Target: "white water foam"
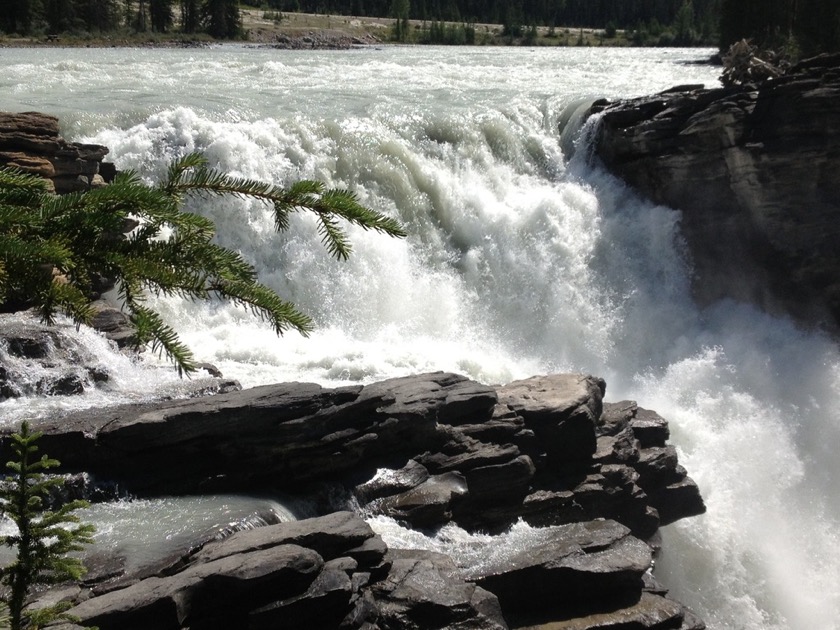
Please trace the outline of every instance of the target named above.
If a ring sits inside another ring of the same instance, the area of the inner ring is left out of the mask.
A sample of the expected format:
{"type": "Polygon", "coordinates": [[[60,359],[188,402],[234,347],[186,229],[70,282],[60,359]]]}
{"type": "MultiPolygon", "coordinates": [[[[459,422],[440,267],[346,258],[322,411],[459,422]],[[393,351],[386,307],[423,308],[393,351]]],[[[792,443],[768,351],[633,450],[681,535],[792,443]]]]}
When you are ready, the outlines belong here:
{"type": "Polygon", "coordinates": [[[192,207],[215,218],[221,242],[250,256],[263,280],[312,315],[320,328],[309,340],[292,335],[279,339],[235,309],[162,300],[157,304],[198,355],[249,386],[276,380],[310,380],[328,384],[369,381],[424,370],[447,368],[491,384],[546,371],[580,370],[606,377],[609,399],[633,398],[669,419],[680,457],[706,498],[709,513],[666,528],[664,553],[657,576],[717,630],[829,630],[839,627],[838,463],[832,452],[840,424],[840,357],[835,342],[749,307],[726,302],[699,310],[689,292],[690,268],[679,239],[680,213],[642,201],[613,178],[565,158],[572,139],[560,136],[555,124],[587,97],[647,94],[677,83],[712,82],[716,70],[675,64],[673,60],[702,54],[673,51],[398,50],[302,55],[228,49],[219,51],[100,53],[97,58],[107,82],[93,75],[84,95],[68,83],[60,99],[48,84],[53,74],[84,72],[85,51],[61,70],[16,50],[0,74],[0,105],[12,98],[34,110],[45,104],[65,112],[75,137],[108,145],[117,164],[155,179],[173,157],[198,148],[215,164],[234,173],[284,183],[308,176],[357,191],[363,202],[401,218],[411,235],[401,242],[351,229],[355,252],[348,264],[337,264],[320,248],[313,223],[299,216],[288,235],[273,235],[270,215],[259,205],[202,203],[192,207]],[[94,114],[74,114],[89,105],[94,114]]]}

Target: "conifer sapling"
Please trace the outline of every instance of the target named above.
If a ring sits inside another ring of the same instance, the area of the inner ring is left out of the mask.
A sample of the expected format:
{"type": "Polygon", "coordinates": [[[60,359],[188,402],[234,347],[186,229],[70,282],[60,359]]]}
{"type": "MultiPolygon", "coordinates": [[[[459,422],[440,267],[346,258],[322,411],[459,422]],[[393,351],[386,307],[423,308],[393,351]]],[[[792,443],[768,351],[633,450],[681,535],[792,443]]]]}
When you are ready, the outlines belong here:
{"type": "Polygon", "coordinates": [[[45,508],[44,499],[52,488],[63,485],[62,478],[46,476],[43,471],[59,466],[59,462],[44,455],[38,458],[36,442],[43,434],[31,431],[28,422],[23,422],[20,431],[11,436],[11,449],[16,456],[6,464],[11,471],[0,483],[0,512],[14,522],[19,532],[13,535],[0,537],[2,543],[17,550],[16,557],[8,566],[0,568],[0,601],[8,607],[9,627],[13,630],[24,628],[37,628],[49,621],[61,618],[68,605],[60,604],[34,610],[25,608],[34,586],[52,585],[80,578],[86,570],[79,559],[68,555],[93,541],[94,526],[82,523],[74,511],[87,506],[86,502],[77,500],[69,502],[55,509],[45,508]]]}

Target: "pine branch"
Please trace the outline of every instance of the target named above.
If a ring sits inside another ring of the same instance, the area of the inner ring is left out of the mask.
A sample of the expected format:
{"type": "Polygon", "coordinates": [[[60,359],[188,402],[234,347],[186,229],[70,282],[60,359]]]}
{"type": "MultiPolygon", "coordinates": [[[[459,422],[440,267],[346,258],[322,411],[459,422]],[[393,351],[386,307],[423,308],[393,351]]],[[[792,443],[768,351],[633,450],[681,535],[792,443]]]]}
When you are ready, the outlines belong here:
{"type": "Polygon", "coordinates": [[[77,324],[90,324],[95,314],[95,311],[88,298],[78,287],[56,276],[49,284],[45,291],[40,297],[39,313],[42,321],[46,324],[51,325],[55,323],[55,314],[60,311],[66,314],[77,324]]]}
{"type": "Polygon", "coordinates": [[[243,282],[235,280],[222,280],[217,284],[211,287],[219,296],[247,308],[261,319],[271,324],[277,334],[282,335],[287,329],[294,329],[304,336],[308,336],[313,329],[313,325],[310,318],[296,309],[292,304],[283,300],[272,290],[257,282],[243,282]]]}
{"type": "Polygon", "coordinates": [[[37,307],[44,321],[51,324],[58,312],[67,313],[77,324],[91,320],[92,311],[86,299],[95,278],[101,275],[117,280],[123,302],[136,326],[139,343],[150,343],[153,350],[170,358],[181,375],[196,369],[192,355],[158,314],[143,304],[146,295],[174,295],[189,299],[219,298],[229,300],[270,324],[279,335],[292,328],[305,335],[313,329],[311,320],[257,280],[256,270],[239,253],[212,243],[217,228],[211,219],[181,210],[181,199],[189,193],[259,199],[273,205],[276,230],[288,229],[291,212],[306,211],[316,214],[321,241],[333,257],[346,260],[352,248],[341,221],[401,238],[406,234],[397,221],[363,206],[349,190],[327,189],[323,183],[303,180],[286,189],[252,179],[234,177],[210,168],[201,154],[190,154],[172,163],[162,184],[155,187],[146,185],[134,171],[119,172],[111,186],[59,196],[47,194],[42,182],[33,176],[0,167],[0,303],[23,301],[37,307]],[[128,235],[122,234],[129,220],[140,222],[128,235]]]}
{"type": "Polygon", "coordinates": [[[164,354],[173,362],[180,376],[197,371],[197,367],[192,354],[188,347],[181,342],[174,330],[163,322],[159,314],[149,309],[135,304],[130,319],[136,330],[136,336],[141,344],[151,344],[152,350],[160,356],[164,354]]]}

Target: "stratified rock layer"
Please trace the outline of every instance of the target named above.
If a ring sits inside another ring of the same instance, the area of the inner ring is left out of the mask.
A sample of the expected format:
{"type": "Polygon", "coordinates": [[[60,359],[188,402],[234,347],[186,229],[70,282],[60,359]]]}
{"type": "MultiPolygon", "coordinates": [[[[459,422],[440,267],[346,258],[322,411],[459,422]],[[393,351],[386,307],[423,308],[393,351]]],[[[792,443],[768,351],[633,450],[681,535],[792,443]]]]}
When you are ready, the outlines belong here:
{"type": "Polygon", "coordinates": [[[102,162],[108,152],[108,148],[100,145],[67,142],[60,136],[58,118],[37,112],[26,112],[20,113],[0,112],[0,165],[7,165],[50,180],[55,192],[61,194],[104,185],[113,179],[115,170],[112,164],[102,162]]]}
{"type": "Polygon", "coordinates": [[[840,330],[840,90],[840,55],[825,55],[801,63],[784,76],[757,86],[748,85],[719,89],[679,89],[611,105],[599,104],[593,110],[603,111],[595,137],[595,153],[609,169],[650,199],[683,211],[682,232],[688,242],[695,274],[695,294],[705,303],[725,297],[755,303],[772,312],[784,311],[835,331],[840,330]]]}
{"type": "Polygon", "coordinates": [[[654,552],[643,540],[652,537],[660,524],[705,511],[701,497],[667,443],[667,423],[655,413],[638,408],[634,402],[603,404],[604,381],[579,373],[538,376],[494,389],[452,373],[439,372],[333,389],[305,383],[285,383],[193,399],[89,410],[35,423],[44,434],[39,446],[71,471],[86,471],[119,483],[129,491],[150,496],[175,493],[280,491],[309,496],[325,483],[346,488],[366,515],[388,515],[414,528],[432,528],[453,522],[469,529],[503,532],[520,519],[538,528],[527,548],[513,548],[477,566],[467,559],[423,551],[390,550],[354,513],[338,512],[308,521],[273,525],[235,534],[222,542],[197,541],[191,551],[128,575],[113,567],[70,596],[77,617],[101,628],[368,628],[449,628],[496,629],[535,623],[577,623],[568,627],[597,628],[631,618],[635,628],[689,628],[690,612],[645,584],[654,552]]]}

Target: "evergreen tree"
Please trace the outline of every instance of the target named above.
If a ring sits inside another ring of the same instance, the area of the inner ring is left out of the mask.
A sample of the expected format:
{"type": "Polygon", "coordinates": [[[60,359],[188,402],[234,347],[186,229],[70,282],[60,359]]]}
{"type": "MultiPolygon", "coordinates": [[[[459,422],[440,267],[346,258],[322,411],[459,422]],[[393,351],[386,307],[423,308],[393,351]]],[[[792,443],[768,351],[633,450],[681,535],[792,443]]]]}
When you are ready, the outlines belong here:
{"type": "Polygon", "coordinates": [[[216,39],[236,39],[240,37],[242,32],[242,21],[240,13],[238,0],[204,0],[205,31],[216,39]]]}
{"type": "Polygon", "coordinates": [[[694,10],[691,0],[684,0],[680,9],[677,14],[675,25],[676,35],[675,44],[682,46],[690,46],[696,39],[694,27],[694,10]]]}
{"type": "Polygon", "coordinates": [[[153,31],[163,33],[169,31],[172,26],[173,21],[172,12],[172,0],[149,0],[149,14],[151,27],[153,31]]]}
{"type": "Polygon", "coordinates": [[[49,32],[56,34],[73,30],[75,25],[75,14],[73,0],[44,0],[44,12],[49,32]]]}
{"type": "Polygon", "coordinates": [[[180,0],[181,20],[181,31],[190,34],[197,32],[200,28],[201,20],[199,0],[180,0]]]}
{"type": "Polygon", "coordinates": [[[16,457],[6,465],[13,472],[0,483],[0,511],[11,519],[17,527],[18,534],[2,537],[2,543],[17,550],[16,559],[8,566],[0,569],[0,581],[4,589],[0,599],[9,609],[10,630],[35,627],[59,618],[67,606],[61,604],[35,610],[26,610],[27,599],[32,588],[38,585],[52,585],[80,578],[85,569],[78,559],[67,555],[92,542],[93,526],[79,524],[79,518],[73,512],[88,505],[82,501],[73,501],[53,510],[45,509],[43,502],[51,488],[64,484],[61,478],[44,476],[44,471],[58,466],[59,462],[44,455],[39,460],[35,454],[39,448],[35,444],[42,434],[30,431],[28,423],[24,422],[19,433],[13,434],[11,448],[16,457]]]}
{"type": "Polygon", "coordinates": [[[6,0],[7,5],[0,13],[0,31],[10,33],[28,34],[31,29],[33,18],[32,11],[31,0],[6,0]]]}
{"type": "Polygon", "coordinates": [[[307,211],[316,215],[323,244],[334,257],[345,260],[352,250],[338,220],[395,236],[406,235],[398,222],[360,205],[350,191],[329,189],[319,182],[301,181],[286,189],[253,180],[232,177],[209,168],[204,157],[192,153],[172,163],[165,180],[156,186],[146,186],[134,172],[122,172],[110,186],[58,196],[47,193],[42,179],[0,167],[0,305],[27,303],[37,308],[44,323],[51,323],[61,311],[78,323],[88,323],[94,315],[87,299],[98,277],[118,280],[120,298],[136,329],[137,342],[170,357],[180,374],[197,369],[191,353],[158,313],[144,304],[147,292],[197,299],[217,298],[234,302],[269,323],[278,335],[291,328],[306,335],[312,328],[311,320],[258,281],[255,270],[238,253],[211,243],[216,230],[212,220],[181,210],[185,196],[195,194],[254,198],[272,204],[277,230],[286,230],[290,212],[307,211]],[[124,239],[121,234],[126,220],[138,219],[141,224],[124,239]]]}
{"type": "Polygon", "coordinates": [[[119,24],[119,10],[116,0],[73,0],[73,11],[76,18],[76,27],[82,29],[92,32],[105,32],[113,30],[117,28],[119,24]]]}
{"type": "Polygon", "coordinates": [[[840,51],[840,2],[823,0],[798,0],[795,21],[795,34],[803,55],[809,56],[824,52],[835,52],[840,51]]]}
{"type": "Polygon", "coordinates": [[[392,0],[390,10],[390,14],[395,20],[393,30],[393,40],[403,42],[407,41],[409,33],[409,24],[408,20],[410,11],[410,4],[409,0],[392,0]]]}

